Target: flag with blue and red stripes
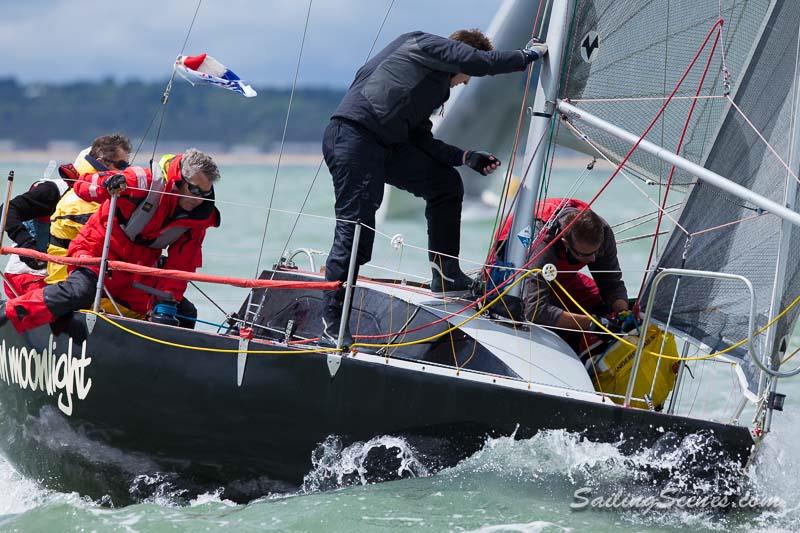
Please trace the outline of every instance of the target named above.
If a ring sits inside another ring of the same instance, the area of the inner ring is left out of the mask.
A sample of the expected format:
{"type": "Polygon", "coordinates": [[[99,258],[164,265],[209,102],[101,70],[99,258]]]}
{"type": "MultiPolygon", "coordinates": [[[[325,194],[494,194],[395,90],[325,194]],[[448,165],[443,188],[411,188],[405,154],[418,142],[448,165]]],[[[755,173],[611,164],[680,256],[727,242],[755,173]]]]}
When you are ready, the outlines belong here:
{"type": "Polygon", "coordinates": [[[250,86],[242,81],[235,73],[211,56],[203,53],[195,56],[180,56],[176,59],[175,68],[178,73],[191,84],[207,84],[219,86],[239,93],[246,97],[253,97],[257,95],[256,91],[250,86]]]}

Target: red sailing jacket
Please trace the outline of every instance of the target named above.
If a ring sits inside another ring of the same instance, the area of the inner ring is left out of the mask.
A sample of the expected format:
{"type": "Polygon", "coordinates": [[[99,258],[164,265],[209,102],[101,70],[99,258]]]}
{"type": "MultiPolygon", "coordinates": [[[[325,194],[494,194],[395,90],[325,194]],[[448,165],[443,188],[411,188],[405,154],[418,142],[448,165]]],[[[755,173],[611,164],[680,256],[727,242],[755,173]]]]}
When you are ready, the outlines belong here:
{"type": "MultiPolygon", "coordinates": [[[[592,264],[569,261],[566,249],[559,241],[545,251],[544,249],[561,230],[560,225],[562,218],[570,212],[581,211],[589,204],[578,199],[550,198],[537,204],[537,226],[541,231],[546,223],[555,220],[560,221],[542,240],[529,251],[528,258],[537,257],[527,268],[539,268],[548,263],[554,264],[559,272],[559,279],[574,292],[579,276],[576,272],[587,266],[592,273],[593,285],[596,285],[600,297],[608,305],[619,299],[627,299],[627,291],[623,282],[617,255],[617,249],[613,231],[604,220],[604,231],[603,242],[592,264]]],[[[552,300],[547,285],[538,283],[538,276],[526,280],[523,291],[523,302],[526,316],[530,317],[536,323],[554,326],[563,310],[560,304],[552,300]]],[[[511,228],[511,216],[505,222],[498,236],[507,238],[511,228]]],[[[582,305],[590,305],[585,300],[582,305]]]]}
{"type": "MultiPolygon", "coordinates": [[[[162,247],[154,244],[161,236],[162,240],[178,228],[186,228],[175,240],[167,245],[168,257],[162,268],[193,272],[202,265],[202,244],[207,228],[220,226],[220,215],[212,201],[205,201],[189,213],[179,208],[177,195],[161,194],[159,203],[149,221],[132,241],[119,224],[128,222],[137,207],[147,196],[152,183],[151,170],[140,167],[130,167],[121,173],[126,177],[127,189],[121,193],[117,203],[117,213],[112,231],[109,258],[152,267],[156,265],[162,253],[162,247]]],[[[109,171],[95,174],[84,174],[74,186],[75,194],[87,201],[102,202],[100,208],[88,221],[77,237],[70,244],[68,255],[75,257],[87,256],[100,258],[102,250],[110,207],[109,196],[104,186],[105,180],[120,171],[109,171]]],[[[180,302],[188,282],[164,278],[158,278],[149,284],[160,290],[169,292],[180,302]]],[[[174,192],[180,179],[180,163],[182,156],[178,155],[169,163],[163,193],[174,192]]]]}
{"type": "MultiPolygon", "coordinates": [[[[549,222],[559,213],[563,210],[569,208],[573,208],[579,211],[589,207],[589,204],[581,200],[573,198],[549,198],[537,203],[536,210],[536,219],[545,223],[549,222]]],[[[572,271],[579,270],[587,265],[583,263],[570,263],[567,259],[565,250],[561,246],[556,246],[558,259],[555,265],[559,271],[572,271]]],[[[497,249],[506,243],[513,223],[513,215],[508,215],[500,229],[496,235],[495,241],[497,249]]],[[[544,239],[549,243],[549,239],[544,239]]]]}

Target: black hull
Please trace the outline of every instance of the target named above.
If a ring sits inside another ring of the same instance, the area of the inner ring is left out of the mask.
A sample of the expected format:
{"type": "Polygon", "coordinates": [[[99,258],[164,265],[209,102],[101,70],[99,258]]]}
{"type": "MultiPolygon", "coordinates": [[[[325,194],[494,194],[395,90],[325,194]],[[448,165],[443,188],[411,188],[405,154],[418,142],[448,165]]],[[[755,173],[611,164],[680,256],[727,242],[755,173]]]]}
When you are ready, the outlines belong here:
{"type": "MultiPolygon", "coordinates": [[[[679,437],[709,429],[729,455],[744,464],[754,442],[745,428],[541,394],[462,379],[363,361],[357,357],[344,359],[335,379],[331,379],[324,354],[249,355],[242,385],[237,387],[237,354],[185,350],[158,344],[126,333],[99,319],[87,342],[87,358],[82,383],[91,386],[80,400],[77,388],[60,390],[62,404],[71,398],[72,412],[68,417],[59,406],[59,395],[20,386],[9,366],[0,382],[0,437],[6,455],[22,472],[57,489],[75,490],[96,498],[109,493],[116,504],[138,499],[130,490],[133,477],[167,472],[195,487],[227,487],[238,500],[297,486],[311,469],[312,451],[330,435],[340,436],[345,444],[383,435],[405,436],[431,470],[451,465],[477,451],[488,436],[515,435],[525,439],[544,429],[563,429],[582,433],[591,440],[618,442],[622,434],[630,447],[650,446],[668,431],[679,437]]],[[[216,348],[238,349],[238,339],[127,320],[120,322],[137,331],[175,343],[216,348]]],[[[20,337],[8,324],[1,329],[6,364],[14,347],[45,348],[52,332],[47,326],[20,337]]],[[[55,336],[54,360],[67,350],[68,335],[55,336]]],[[[72,323],[79,339],[85,318],[79,315],[72,323]]],[[[73,361],[80,361],[81,343],[73,343],[73,361]]],[[[249,349],[276,349],[253,341],[249,349]]]]}

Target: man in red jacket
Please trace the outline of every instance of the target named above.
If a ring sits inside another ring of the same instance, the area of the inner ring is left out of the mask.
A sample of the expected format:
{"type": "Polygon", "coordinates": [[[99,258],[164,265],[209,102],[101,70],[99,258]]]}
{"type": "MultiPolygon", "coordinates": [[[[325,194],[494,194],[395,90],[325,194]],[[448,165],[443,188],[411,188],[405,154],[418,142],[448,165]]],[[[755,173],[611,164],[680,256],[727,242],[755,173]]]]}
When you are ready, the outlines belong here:
{"type": "MultiPolygon", "coordinates": [[[[202,263],[202,244],[207,228],[220,226],[220,215],[214,204],[213,184],[220,176],[217,166],[209,156],[193,148],[165,163],[166,175],[158,171],[154,177],[150,170],[139,167],[129,167],[122,172],[112,171],[83,175],[73,188],[77,194],[87,201],[103,202],[101,206],[71,243],[68,257],[101,257],[109,215],[111,194],[118,194],[117,213],[113,222],[108,258],[152,267],[157,265],[164,249],[169,253],[163,268],[194,272],[202,263]]],[[[99,267],[71,267],[67,280],[7,301],[4,316],[21,332],[49,323],[76,310],[91,307],[98,282],[99,267]]],[[[187,282],[168,278],[155,278],[116,270],[112,276],[106,277],[105,288],[116,301],[135,312],[144,314],[151,308],[154,296],[133,286],[137,282],[170,294],[177,303],[182,301],[187,282]]]]}
{"type": "MultiPolygon", "coordinates": [[[[627,290],[622,278],[614,233],[608,223],[589,208],[589,204],[575,198],[549,198],[538,203],[536,209],[536,228],[534,235],[540,236],[529,251],[530,269],[540,269],[547,264],[554,264],[558,271],[557,280],[574,299],[597,320],[613,330],[622,328],[626,331],[636,325],[629,311],[627,290]],[[581,272],[587,266],[591,277],[581,272]]],[[[554,284],[550,284],[537,273],[524,281],[522,302],[512,301],[513,305],[519,305],[524,318],[538,324],[557,328],[556,332],[581,354],[598,339],[580,333],[597,331],[595,323],[587,316],[554,284]]],[[[510,215],[498,232],[496,254],[499,259],[503,259],[513,220],[510,215]]]]}

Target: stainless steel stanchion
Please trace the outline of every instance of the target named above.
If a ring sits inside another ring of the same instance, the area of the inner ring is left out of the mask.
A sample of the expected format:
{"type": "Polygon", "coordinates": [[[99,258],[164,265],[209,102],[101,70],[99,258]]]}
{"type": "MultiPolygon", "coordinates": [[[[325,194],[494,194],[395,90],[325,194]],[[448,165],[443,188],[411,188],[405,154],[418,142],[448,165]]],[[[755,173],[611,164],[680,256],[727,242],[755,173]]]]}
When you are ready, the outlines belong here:
{"type": "Polygon", "coordinates": [[[357,257],[358,249],[362,227],[360,220],[356,224],[351,251],[347,282],[345,293],[344,304],[340,322],[337,343],[337,350],[341,352],[343,345],[343,338],[345,329],[349,323],[350,308],[355,280],[355,273],[357,262],[357,257]]]}
{"type": "Polygon", "coordinates": [[[118,193],[112,195],[110,201],[109,216],[107,222],[107,226],[105,235],[96,291],[93,307],[93,312],[98,312],[103,292],[103,286],[106,272],[110,242],[115,215],[118,193]]]}

